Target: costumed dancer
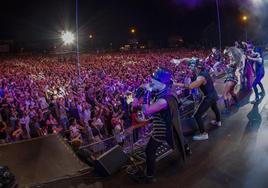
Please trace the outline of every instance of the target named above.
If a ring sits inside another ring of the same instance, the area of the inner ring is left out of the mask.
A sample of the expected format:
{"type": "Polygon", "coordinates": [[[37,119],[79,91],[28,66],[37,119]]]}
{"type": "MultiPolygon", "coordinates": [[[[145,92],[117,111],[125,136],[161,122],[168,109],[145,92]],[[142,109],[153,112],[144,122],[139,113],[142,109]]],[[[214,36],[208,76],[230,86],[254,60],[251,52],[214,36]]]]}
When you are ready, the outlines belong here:
{"type": "Polygon", "coordinates": [[[171,148],[177,148],[181,155],[183,160],[185,160],[186,151],[190,151],[189,146],[184,144],[184,138],[182,133],[180,120],[178,106],[179,106],[179,102],[176,96],[171,93],[172,82],[171,77],[171,72],[164,68],[158,68],[152,76],[152,80],[150,84],[145,87],[149,90],[155,93],[155,100],[150,102],[150,93],[152,92],[147,92],[147,94],[142,94],[144,89],[140,87],[137,92],[136,96],[133,102],[134,107],[138,105],[139,98],[141,98],[141,96],[145,96],[143,102],[144,104],[142,105],[143,113],[147,116],[151,116],[152,122],[152,134],[146,147],[146,172],[144,176],[134,177],[137,181],[151,182],[155,181],[154,175],[155,169],[156,152],[158,147],[164,143],[168,143],[171,148]]]}
{"type": "Polygon", "coordinates": [[[230,111],[230,97],[233,99],[237,107],[238,107],[238,100],[236,95],[234,91],[236,84],[237,86],[238,80],[236,73],[237,68],[241,63],[241,56],[240,52],[237,48],[233,47],[232,47],[227,50],[229,63],[227,66],[226,71],[226,75],[224,83],[224,93],[223,95],[225,107],[224,113],[229,113],[230,111]]]}
{"type": "Polygon", "coordinates": [[[202,118],[203,114],[210,108],[212,109],[216,116],[216,120],[212,120],[211,123],[212,124],[216,126],[221,126],[221,119],[220,112],[218,108],[217,103],[218,96],[213,84],[212,78],[206,70],[202,63],[197,60],[196,64],[192,68],[193,71],[196,72],[197,76],[196,80],[190,84],[189,85],[181,83],[176,83],[175,86],[177,86],[182,87],[187,89],[200,88],[203,94],[203,99],[194,115],[194,117],[198,125],[200,133],[194,136],[192,140],[204,140],[208,139],[208,134],[205,130],[204,124],[202,118]]]}
{"type": "Polygon", "coordinates": [[[239,63],[236,67],[239,74],[239,79],[238,83],[241,85],[241,89],[245,89],[246,87],[246,79],[244,71],[245,71],[246,55],[246,47],[245,43],[240,44],[239,42],[235,41],[235,45],[234,46],[227,49],[226,51],[229,57],[229,54],[228,54],[231,50],[232,55],[238,59],[234,61],[237,63],[239,62],[239,63]]]}
{"type": "MultiPolygon", "coordinates": [[[[254,78],[253,61],[247,58],[245,62],[244,72],[244,76],[246,79],[246,84],[247,82],[246,86],[248,87],[246,87],[248,91],[251,91],[254,79],[254,78]]],[[[253,46],[252,44],[248,44],[247,47],[246,56],[251,52],[249,51],[253,51],[253,46]]]]}
{"type": "Polygon", "coordinates": [[[217,76],[217,74],[215,74],[220,72],[219,70],[218,72],[218,67],[221,65],[222,61],[222,59],[220,50],[219,49],[218,51],[216,47],[213,47],[211,51],[212,52],[206,59],[206,60],[210,60],[209,59],[213,61],[214,64],[212,68],[213,70],[214,75],[217,76]]]}
{"type": "Polygon", "coordinates": [[[255,79],[253,83],[253,87],[255,95],[255,101],[252,102],[258,102],[260,100],[259,95],[261,96],[262,98],[265,94],[265,90],[261,81],[263,78],[265,74],[264,63],[264,61],[261,48],[255,48],[254,52],[251,57],[251,55],[247,56],[247,60],[248,59],[254,62],[255,66],[255,79]],[[258,84],[261,89],[261,93],[259,94],[257,86],[258,84]]]}

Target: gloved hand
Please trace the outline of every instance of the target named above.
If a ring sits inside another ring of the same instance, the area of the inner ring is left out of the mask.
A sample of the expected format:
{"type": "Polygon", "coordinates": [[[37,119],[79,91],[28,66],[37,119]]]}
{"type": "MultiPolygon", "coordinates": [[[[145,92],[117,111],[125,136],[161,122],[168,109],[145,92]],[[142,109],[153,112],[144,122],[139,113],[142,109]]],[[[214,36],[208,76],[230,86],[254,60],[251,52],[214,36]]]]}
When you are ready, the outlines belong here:
{"type": "Polygon", "coordinates": [[[144,87],[147,91],[152,92],[152,88],[150,84],[145,84],[144,87]]]}

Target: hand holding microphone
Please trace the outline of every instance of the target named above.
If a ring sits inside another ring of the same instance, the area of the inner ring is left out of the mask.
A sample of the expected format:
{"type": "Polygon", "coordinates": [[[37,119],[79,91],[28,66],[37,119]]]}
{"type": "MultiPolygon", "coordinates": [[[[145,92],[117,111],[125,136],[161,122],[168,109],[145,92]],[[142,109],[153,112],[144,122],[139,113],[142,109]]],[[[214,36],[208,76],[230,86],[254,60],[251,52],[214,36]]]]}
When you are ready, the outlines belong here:
{"type": "Polygon", "coordinates": [[[150,102],[152,89],[150,85],[151,84],[145,84],[143,85],[142,85],[137,89],[135,97],[136,100],[134,100],[135,102],[133,103],[136,107],[139,103],[140,101],[141,103],[140,99],[142,99],[142,102],[144,104],[149,104],[150,102]]]}
{"type": "Polygon", "coordinates": [[[147,92],[152,92],[152,89],[151,84],[148,83],[144,85],[144,89],[145,88],[147,92]]]}

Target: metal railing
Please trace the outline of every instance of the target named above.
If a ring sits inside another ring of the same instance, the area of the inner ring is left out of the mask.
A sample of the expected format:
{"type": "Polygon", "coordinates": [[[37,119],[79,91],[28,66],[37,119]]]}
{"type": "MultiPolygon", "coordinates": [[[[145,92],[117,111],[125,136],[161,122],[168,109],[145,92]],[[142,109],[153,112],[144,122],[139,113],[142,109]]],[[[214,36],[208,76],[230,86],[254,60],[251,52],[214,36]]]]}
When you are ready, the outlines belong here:
{"type": "MultiPolygon", "coordinates": [[[[151,125],[148,125],[147,127],[141,128],[143,133],[141,137],[134,143],[133,136],[133,134],[131,133],[124,133],[124,141],[122,145],[126,153],[131,153],[138,148],[142,147],[142,146],[146,145],[147,140],[146,139],[150,133],[151,131],[151,125]]],[[[81,148],[87,149],[92,151],[96,157],[101,155],[119,143],[117,141],[114,135],[110,137],[87,145],[82,146],[81,148]]],[[[195,110],[196,104],[195,107],[192,109],[188,111],[185,111],[181,112],[181,119],[187,119],[188,117],[192,115],[195,110]]],[[[184,100],[181,102],[183,103],[190,99],[188,97],[184,100]]],[[[187,109],[187,106],[183,106],[186,107],[187,109]]]]}
{"type": "MultiPolygon", "coordinates": [[[[112,148],[118,144],[117,140],[116,140],[115,136],[113,136],[108,138],[107,138],[103,140],[97,141],[99,142],[94,142],[94,143],[82,146],[81,148],[91,150],[94,154],[95,156],[99,156],[101,155],[112,148]]],[[[123,145],[124,150],[128,153],[132,152],[133,150],[133,134],[129,133],[125,133],[124,136],[124,141],[122,147],[123,145]]]]}

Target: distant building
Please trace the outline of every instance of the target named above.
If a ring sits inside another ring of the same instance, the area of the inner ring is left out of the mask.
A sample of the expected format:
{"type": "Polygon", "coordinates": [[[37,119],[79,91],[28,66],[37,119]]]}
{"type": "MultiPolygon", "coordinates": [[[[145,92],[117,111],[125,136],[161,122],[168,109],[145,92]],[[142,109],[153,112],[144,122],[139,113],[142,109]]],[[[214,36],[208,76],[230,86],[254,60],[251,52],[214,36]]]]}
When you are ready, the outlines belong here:
{"type": "Polygon", "coordinates": [[[184,42],[183,38],[180,36],[173,36],[169,38],[168,41],[168,45],[169,47],[174,48],[183,46],[184,42]]]}
{"type": "Polygon", "coordinates": [[[13,41],[11,40],[0,40],[0,53],[7,53],[11,52],[12,47],[13,45],[13,41]]]}

